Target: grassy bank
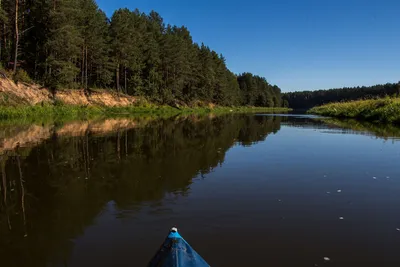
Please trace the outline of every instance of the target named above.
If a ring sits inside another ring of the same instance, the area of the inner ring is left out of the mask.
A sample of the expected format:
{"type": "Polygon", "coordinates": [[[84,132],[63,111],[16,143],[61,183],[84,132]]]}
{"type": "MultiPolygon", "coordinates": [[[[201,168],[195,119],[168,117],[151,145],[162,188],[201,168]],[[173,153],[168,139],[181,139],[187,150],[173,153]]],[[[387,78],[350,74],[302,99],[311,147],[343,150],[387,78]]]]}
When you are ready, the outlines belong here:
{"type": "Polygon", "coordinates": [[[308,111],[308,113],[326,116],[346,118],[351,118],[360,119],[368,121],[389,123],[400,124],[400,98],[385,98],[383,99],[365,100],[353,101],[351,102],[335,103],[328,104],[313,108],[308,111]]]}
{"type": "Polygon", "coordinates": [[[89,106],[77,106],[58,104],[56,105],[42,105],[30,106],[8,107],[0,106],[0,120],[34,120],[38,119],[43,120],[59,120],[59,121],[75,119],[87,119],[97,117],[121,117],[152,116],[165,117],[183,114],[207,114],[211,113],[215,114],[232,113],[282,112],[286,112],[290,109],[280,108],[238,107],[218,107],[210,108],[206,107],[192,108],[187,108],[187,107],[179,109],[168,106],[158,106],[154,105],[148,106],[109,107],[89,106]]]}

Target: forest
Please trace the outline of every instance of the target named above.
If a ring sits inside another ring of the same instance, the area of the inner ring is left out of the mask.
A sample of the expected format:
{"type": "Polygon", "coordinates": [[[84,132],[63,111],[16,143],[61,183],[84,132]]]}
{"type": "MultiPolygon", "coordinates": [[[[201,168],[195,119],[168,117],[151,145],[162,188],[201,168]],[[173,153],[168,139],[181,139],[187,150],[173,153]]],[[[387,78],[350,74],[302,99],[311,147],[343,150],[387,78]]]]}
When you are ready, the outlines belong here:
{"type": "Polygon", "coordinates": [[[387,96],[399,96],[400,92],[400,82],[398,83],[389,83],[380,85],[356,87],[349,87],[334,89],[325,90],[307,91],[303,91],[284,93],[282,96],[284,105],[288,106],[294,109],[308,109],[317,106],[334,102],[339,102],[366,99],[381,98],[387,96]]]}
{"type": "Polygon", "coordinates": [[[156,103],[167,104],[177,100],[189,103],[198,101],[226,106],[250,106],[282,107],[281,90],[276,86],[269,84],[266,79],[249,73],[235,74],[228,69],[224,57],[204,44],[195,43],[188,29],[184,26],[180,26],[165,24],[161,15],[154,11],[146,14],[138,10],[118,9],[110,18],[100,9],[94,0],[0,0],[0,59],[4,73],[11,73],[15,81],[35,82],[55,90],[60,88],[83,89],[103,88],[135,96],[143,96],[156,103]]]}

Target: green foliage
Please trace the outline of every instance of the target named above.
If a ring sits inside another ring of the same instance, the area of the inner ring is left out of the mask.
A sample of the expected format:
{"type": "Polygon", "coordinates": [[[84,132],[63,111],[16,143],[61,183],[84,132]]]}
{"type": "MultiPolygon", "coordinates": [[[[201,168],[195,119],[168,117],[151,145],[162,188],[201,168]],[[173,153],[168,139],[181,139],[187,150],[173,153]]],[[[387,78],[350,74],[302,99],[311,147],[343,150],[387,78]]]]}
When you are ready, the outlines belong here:
{"type": "Polygon", "coordinates": [[[390,98],[386,98],[380,99],[362,100],[349,102],[337,103],[332,103],[313,108],[309,110],[309,113],[327,116],[337,117],[356,118],[371,121],[376,121],[383,122],[400,124],[400,98],[390,98]]]}
{"type": "Polygon", "coordinates": [[[145,100],[143,100],[135,105],[123,107],[102,107],[102,108],[94,106],[76,106],[66,105],[59,101],[56,101],[53,105],[43,104],[32,106],[27,105],[15,107],[0,106],[0,120],[29,119],[51,119],[55,120],[80,119],[99,117],[126,117],[146,115],[165,116],[169,116],[181,114],[207,114],[211,113],[215,114],[232,113],[279,112],[285,112],[289,110],[280,108],[244,107],[233,108],[229,107],[201,107],[191,108],[187,107],[179,109],[166,105],[154,105],[145,100]]]}
{"type": "MultiPolygon", "coordinates": [[[[144,97],[153,102],[164,105],[178,101],[188,103],[197,100],[224,106],[248,105],[253,106],[281,107],[280,89],[267,83],[265,79],[248,73],[255,82],[254,86],[239,86],[243,75],[238,77],[227,68],[224,57],[203,44],[194,43],[189,29],[184,26],[165,25],[162,16],[153,10],[148,15],[138,10],[117,9],[110,19],[99,8],[95,0],[36,0],[34,1],[19,1],[19,20],[24,22],[19,24],[21,36],[19,44],[20,48],[18,69],[23,69],[36,81],[52,88],[115,88],[117,92],[144,97]]],[[[7,65],[13,58],[13,28],[9,25],[14,25],[13,1],[2,1],[0,5],[0,21],[4,20],[5,33],[0,36],[1,49],[0,62],[7,65]]],[[[20,74],[21,81],[29,76],[20,74]]]]}
{"type": "Polygon", "coordinates": [[[51,118],[55,119],[60,118],[60,119],[71,118],[82,118],[100,115],[104,112],[102,110],[96,107],[86,107],[62,105],[52,105],[44,104],[42,105],[29,106],[11,107],[0,107],[0,119],[4,120],[5,119],[35,118],[51,118]]]}
{"type": "Polygon", "coordinates": [[[330,103],[334,102],[351,101],[365,99],[381,98],[387,96],[400,96],[400,82],[398,83],[389,83],[382,85],[376,85],[368,87],[362,86],[363,87],[345,88],[322,90],[310,91],[292,92],[283,94],[283,101],[287,101],[290,107],[296,109],[306,109],[321,105],[330,103]]]}
{"type": "Polygon", "coordinates": [[[266,107],[281,107],[281,90],[277,86],[273,86],[268,83],[265,78],[259,76],[255,76],[250,73],[244,73],[238,77],[238,82],[241,90],[242,96],[242,104],[247,105],[266,107]]]}
{"type": "Polygon", "coordinates": [[[33,83],[32,79],[30,78],[28,73],[24,70],[22,69],[18,69],[16,73],[14,74],[13,79],[16,83],[21,82],[30,84],[33,83]]]}

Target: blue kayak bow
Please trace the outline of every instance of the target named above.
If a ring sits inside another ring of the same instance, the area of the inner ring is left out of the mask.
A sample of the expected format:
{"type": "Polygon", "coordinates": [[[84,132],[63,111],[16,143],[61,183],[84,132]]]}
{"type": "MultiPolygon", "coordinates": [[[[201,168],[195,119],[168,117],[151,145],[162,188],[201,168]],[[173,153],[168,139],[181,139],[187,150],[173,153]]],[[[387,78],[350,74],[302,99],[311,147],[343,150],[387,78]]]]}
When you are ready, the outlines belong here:
{"type": "Polygon", "coordinates": [[[159,250],[153,258],[148,265],[148,267],[211,267],[205,261],[181,236],[178,232],[176,228],[172,228],[168,236],[164,242],[159,250]]]}

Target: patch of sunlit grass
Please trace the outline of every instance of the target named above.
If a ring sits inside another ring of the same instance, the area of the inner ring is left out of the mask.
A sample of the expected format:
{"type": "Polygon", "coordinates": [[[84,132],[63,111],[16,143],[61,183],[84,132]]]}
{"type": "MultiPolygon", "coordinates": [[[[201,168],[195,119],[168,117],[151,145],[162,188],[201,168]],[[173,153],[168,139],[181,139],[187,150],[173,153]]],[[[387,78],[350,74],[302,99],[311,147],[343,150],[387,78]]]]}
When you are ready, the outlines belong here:
{"type": "Polygon", "coordinates": [[[382,98],[384,99],[361,100],[348,102],[338,103],[332,103],[316,107],[309,110],[309,113],[321,115],[334,117],[357,118],[366,120],[375,121],[394,123],[400,123],[400,98],[382,98]]]}
{"type": "Polygon", "coordinates": [[[60,103],[56,103],[53,105],[48,104],[31,106],[29,105],[25,105],[14,107],[0,106],[0,120],[17,120],[15,119],[33,120],[38,119],[43,120],[52,119],[62,121],[74,119],[86,119],[96,117],[129,117],[146,116],[167,117],[182,114],[194,114],[198,115],[205,114],[247,113],[266,112],[286,112],[290,109],[278,108],[240,107],[199,107],[193,108],[185,107],[180,109],[165,105],[128,106],[124,107],[111,107],[89,106],[79,106],[67,105],[60,103]]]}

